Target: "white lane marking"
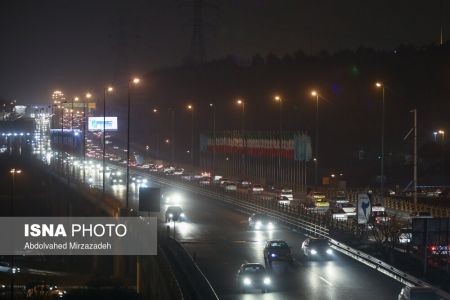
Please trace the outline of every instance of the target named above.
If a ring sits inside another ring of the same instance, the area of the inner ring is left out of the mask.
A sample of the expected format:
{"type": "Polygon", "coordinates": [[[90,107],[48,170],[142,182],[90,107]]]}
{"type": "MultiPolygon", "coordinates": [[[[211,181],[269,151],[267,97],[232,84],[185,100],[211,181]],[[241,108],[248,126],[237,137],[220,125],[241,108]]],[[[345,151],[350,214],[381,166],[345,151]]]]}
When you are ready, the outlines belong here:
{"type": "Polygon", "coordinates": [[[333,286],[333,284],[321,276],[319,276],[320,279],[330,286],[333,286]]]}

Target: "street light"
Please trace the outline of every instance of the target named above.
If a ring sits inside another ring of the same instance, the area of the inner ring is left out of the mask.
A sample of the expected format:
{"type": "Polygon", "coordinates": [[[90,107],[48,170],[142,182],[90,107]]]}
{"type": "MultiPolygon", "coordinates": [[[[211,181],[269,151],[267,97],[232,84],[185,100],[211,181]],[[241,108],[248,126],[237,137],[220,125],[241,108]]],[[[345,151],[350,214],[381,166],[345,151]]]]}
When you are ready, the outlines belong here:
{"type": "Polygon", "coordinates": [[[131,101],[131,88],[132,84],[136,85],[140,83],[140,79],[136,77],[135,77],[128,82],[128,91],[127,112],[127,160],[126,177],[127,175],[126,182],[126,207],[128,210],[129,206],[129,176],[130,154],[130,123],[131,101]]]}
{"type": "Polygon", "coordinates": [[[278,163],[278,174],[277,178],[279,179],[281,176],[281,159],[282,139],[282,115],[283,99],[278,95],[277,94],[274,98],[274,101],[278,103],[279,103],[279,144],[278,163]]]}
{"type": "Polygon", "coordinates": [[[212,167],[213,171],[215,169],[216,151],[216,105],[215,107],[214,103],[210,103],[209,105],[212,110],[212,118],[213,140],[213,154],[212,163],[212,167]]]}
{"type": "MultiPolygon", "coordinates": [[[[155,138],[155,142],[156,150],[155,155],[158,159],[159,157],[159,130],[160,128],[158,120],[156,122],[156,128],[155,132],[156,132],[155,138]]],[[[156,108],[153,108],[153,112],[156,116],[159,112],[160,111],[156,108]]]]}
{"type": "Polygon", "coordinates": [[[242,109],[241,112],[241,123],[242,121],[241,128],[242,145],[244,148],[244,153],[242,157],[243,167],[241,171],[245,176],[246,170],[246,153],[245,136],[244,138],[245,132],[245,106],[246,102],[241,99],[237,99],[236,102],[239,107],[240,105],[242,109]]]}
{"type": "Polygon", "coordinates": [[[191,160],[191,164],[194,165],[194,108],[192,104],[188,104],[187,107],[187,108],[191,113],[191,149],[190,154],[191,160]]]}
{"type": "Polygon", "coordinates": [[[381,88],[382,90],[382,118],[381,139],[381,165],[380,167],[381,171],[380,188],[381,200],[381,204],[384,205],[384,141],[385,121],[385,85],[381,82],[376,82],[375,85],[377,88],[381,88]]]}
{"type": "Polygon", "coordinates": [[[104,88],[103,108],[103,157],[102,180],[102,195],[104,200],[105,198],[105,167],[106,147],[106,101],[106,97],[107,93],[112,93],[113,91],[113,86],[109,86],[104,88]]]}
{"type": "Polygon", "coordinates": [[[86,110],[87,104],[87,100],[91,99],[92,98],[92,94],[88,92],[85,95],[83,106],[83,183],[85,183],[86,163],[86,129],[87,115],[86,110]]]}
{"type": "MultiPolygon", "coordinates": [[[[14,194],[15,180],[15,176],[20,174],[23,172],[19,169],[14,168],[10,170],[11,178],[11,188],[10,207],[11,217],[14,217],[14,194]]],[[[14,266],[14,255],[12,255],[11,257],[11,261],[10,272],[11,270],[10,279],[11,284],[10,287],[11,299],[14,299],[14,274],[13,270],[14,266]]]]}
{"type": "Polygon", "coordinates": [[[444,184],[444,147],[445,131],[441,129],[435,132],[435,139],[437,142],[436,135],[440,135],[441,137],[441,166],[442,180],[442,184],[444,184]]]}
{"type": "Polygon", "coordinates": [[[314,180],[315,184],[315,188],[317,191],[318,183],[318,168],[319,148],[319,99],[320,95],[318,91],[314,90],[311,91],[311,96],[316,98],[316,111],[315,138],[315,160],[314,158],[315,165],[314,163],[315,171],[315,178],[314,180]]]}

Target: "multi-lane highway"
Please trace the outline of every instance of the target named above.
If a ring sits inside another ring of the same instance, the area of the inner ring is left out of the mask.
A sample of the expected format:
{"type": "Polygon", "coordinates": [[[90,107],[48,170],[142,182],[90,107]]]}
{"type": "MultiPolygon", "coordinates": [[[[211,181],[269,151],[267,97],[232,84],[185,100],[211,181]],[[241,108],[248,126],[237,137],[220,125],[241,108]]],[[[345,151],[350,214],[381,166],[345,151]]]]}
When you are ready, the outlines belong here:
{"type": "MultiPolygon", "coordinates": [[[[252,230],[248,226],[248,214],[234,209],[215,200],[187,192],[179,191],[182,196],[179,204],[185,211],[188,221],[176,224],[176,237],[196,259],[200,267],[222,299],[377,299],[395,299],[403,285],[375,270],[336,252],[333,259],[328,261],[310,261],[304,258],[300,253],[301,242],[305,239],[304,235],[278,224],[273,231],[252,230]],[[266,240],[281,239],[286,241],[291,247],[295,260],[293,265],[274,262],[271,270],[272,284],[273,288],[270,292],[263,295],[258,291],[242,294],[236,284],[236,273],[240,265],[247,262],[255,262],[265,264],[263,256],[263,249],[266,240]]],[[[86,173],[86,180],[92,187],[101,189],[102,183],[102,172],[98,161],[92,161],[86,173]]],[[[109,173],[107,173],[107,192],[124,201],[125,195],[125,185],[109,185],[109,173]]],[[[137,208],[138,188],[136,184],[130,184],[130,207],[137,208]]],[[[73,166],[73,172],[78,178],[82,178],[82,168],[79,164],[73,166]]],[[[108,164],[108,168],[118,170],[125,174],[125,168],[108,164]]],[[[149,175],[145,177],[148,181],[146,185],[155,185],[149,175]]],[[[167,206],[162,205],[160,222],[167,206]]],[[[132,176],[136,175],[136,171],[131,171],[132,176]]],[[[171,228],[173,233],[173,222],[171,228]]]]}

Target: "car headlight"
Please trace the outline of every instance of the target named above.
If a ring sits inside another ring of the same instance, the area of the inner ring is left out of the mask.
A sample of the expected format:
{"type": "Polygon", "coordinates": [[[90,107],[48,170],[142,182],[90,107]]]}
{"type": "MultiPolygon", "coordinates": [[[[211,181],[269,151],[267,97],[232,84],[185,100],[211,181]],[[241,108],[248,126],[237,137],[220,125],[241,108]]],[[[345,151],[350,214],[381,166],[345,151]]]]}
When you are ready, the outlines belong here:
{"type": "Polygon", "coordinates": [[[330,255],[333,254],[333,250],[330,248],[329,247],[326,251],[326,253],[330,255]]]}
{"type": "Polygon", "coordinates": [[[1,285],[0,287],[3,289],[7,288],[6,287],[5,285],[1,285]]]}
{"type": "Polygon", "coordinates": [[[173,216],[173,214],[171,213],[169,213],[169,217],[172,218],[173,216]]]}
{"type": "Polygon", "coordinates": [[[147,183],[148,180],[144,178],[143,180],[142,178],[142,181],[143,183],[147,183]]]}
{"type": "Polygon", "coordinates": [[[251,285],[251,283],[252,283],[250,278],[246,277],[243,279],[244,286],[245,285],[251,285]]]}
{"type": "Polygon", "coordinates": [[[274,224],[271,222],[269,222],[267,226],[269,228],[267,229],[271,229],[270,230],[274,228],[274,224]]]}
{"type": "Polygon", "coordinates": [[[122,173],[120,172],[116,172],[116,175],[120,176],[122,173]]]}
{"type": "Polygon", "coordinates": [[[311,252],[312,255],[316,255],[317,253],[318,252],[314,249],[312,249],[311,252]]]}
{"type": "Polygon", "coordinates": [[[275,253],[271,253],[271,257],[276,257],[276,254],[275,253]]]}
{"type": "Polygon", "coordinates": [[[268,277],[266,277],[263,279],[263,283],[266,285],[270,285],[271,283],[271,279],[268,277]]]}
{"type": "Polygon", "coordinates": [[[184,218],[186,216],[184,215],[186,214],[182,213],[181,212],[180,217],[184,218]]]}

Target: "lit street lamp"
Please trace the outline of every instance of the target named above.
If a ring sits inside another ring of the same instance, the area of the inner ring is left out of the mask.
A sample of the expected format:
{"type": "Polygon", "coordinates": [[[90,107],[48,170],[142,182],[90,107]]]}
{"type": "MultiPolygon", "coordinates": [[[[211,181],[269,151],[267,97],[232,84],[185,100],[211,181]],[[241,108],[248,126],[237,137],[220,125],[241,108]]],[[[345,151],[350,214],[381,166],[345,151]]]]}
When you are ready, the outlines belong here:
{"type": "Polygon", "coordinates": [[[140,83],[140,79],[136,77],[131,80],[129,80],[128,85],[128,92],[127,113],[127,162],[126,167],[127,165],[126,172],[126,207],[128,210],[129,206],[129,180],[130,174],[129,176],[130,154],[130,122],[131,100],[131,88],[132,84],[136,85],[140,83]]]}
{"type": "MultiPolygon", "coordinates": [[[[156,149],[155,154],[156,158],[159,158],[159,129],[160,131],[159,119],[157,119],[155,123],[156,123],[155,138],[155,145],[156,149]]],[[[155,108],[151,111],[157,116],[159,112],[160,111],[156,108],[155,108]]]]}
{"type": "Polygon", "coordinates": [[[209,105],[212,110],[212,120],[213,138],[213,154],[212,163],[212,167],[213,171],[215,169],[216,151],[216,105],[215,107],[214,103],[210,103],[209,105]]]}
{"type": "Polygon", "coordinates": [[[281,159],[282,139],[282,113],[283,101],[284,101],[280,96],[276,95],[274,98],[275,102],[279,103],[279,144],[278,163],[278,174],[277,178],[280,179],[281,177],[281,159]]]}
{"type": "Polygon", "coordinates": [[[106,147],[106,124],[106,96],[108,92],[111,93],[113,92],[113,86],[109,86],[104,88],[103,108],[103,157],[102,180],[102,195],[104,200],[105,198],[105,167],[106,147]]]}
{"type": "Polygon", "coordinates": [[[314,185],[315,183],[315,188],[317,191],[318,183],[318,169],[319,149],[319,100],[320,94],[316,90],[312,90],[310,95],[316,98],[316,115],[315,136],[315,156],[314,160],[315,174],[314,185]]]}
{"type": "Polygon", "coordinates": [[[382,118],[381,139],[381,173],[380,186],[381,204],[384,205],[384,141],[385,121],[385,86],[384,84],[380,82],[376,82],[375,84],[377,88],[381,88],[382,90],[382,118]]]}
{"type": "Polygon", "coordinates": [[[92,94],[90,93],[86,93],[84,100],[83,107],[83,183],[85,183],[86,163],[86,132],[87,114],[86,109],[87,105],[87,101],[92,98],[92,94]]]}
{"type": "Polygon", "coordinates": [[[242,109],[241,112],[241,129],[242,145],[244,149],[242,159],[242,166],[243,164],[242,170],[241,170],[244,175],[246,174],[246,155],[245,150],[246,152],[245,137],[245,101],[241,100],[243,99],[240,99],[236,100],[236,102],[239,107],[240,105],[242,109]]]}
{"type": "Polygon", "coordinates": [[[191,164],[194,165],[194,108],[192,104],[188,104],[190,105],[187,105],[187,109],[191,112],[191,148],[190,150],[191,164]]]}

